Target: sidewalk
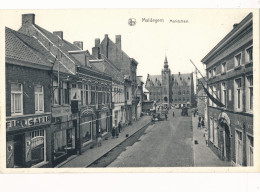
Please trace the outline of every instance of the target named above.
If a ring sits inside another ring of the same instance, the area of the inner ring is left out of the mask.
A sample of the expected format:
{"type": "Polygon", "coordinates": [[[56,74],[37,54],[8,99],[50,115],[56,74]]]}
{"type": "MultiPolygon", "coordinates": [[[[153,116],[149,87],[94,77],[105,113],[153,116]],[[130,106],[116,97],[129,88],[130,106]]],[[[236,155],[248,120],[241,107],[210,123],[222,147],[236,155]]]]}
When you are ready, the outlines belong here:
{"type": "Polygon", "coordinates": [[[205,128],[199,129],[198,128],[198,116],[194,117],[193,115],[192,117],[193,132],[193,136],[194,162],[194,167],[226,167],[230,166],[227,162],[220,160],[206,144],[205,140],[204,133],[205,128]],[[195,144],[194,140],[197,140],[198,144],[195,144]]]}
{"type": "Polygon", "coordinates": [[[129,136],[129,137],[149,123],[151,122],[151,116],[144,116],[140,118],[140,119],[128,126],[124,127],[120,134],[118,138],[115,138],[109,137],[108,140],[103,140],[102,142],[102,146],[100,147],[95,146],[93,149],[89,149],[81,154],[82,155],[75,156],[60,164],[56,167],[64,168],[68,168],[85,167],[89,166],[91,164],[106,153],[127,139],[126,134],[130,135],[129,136]]]}

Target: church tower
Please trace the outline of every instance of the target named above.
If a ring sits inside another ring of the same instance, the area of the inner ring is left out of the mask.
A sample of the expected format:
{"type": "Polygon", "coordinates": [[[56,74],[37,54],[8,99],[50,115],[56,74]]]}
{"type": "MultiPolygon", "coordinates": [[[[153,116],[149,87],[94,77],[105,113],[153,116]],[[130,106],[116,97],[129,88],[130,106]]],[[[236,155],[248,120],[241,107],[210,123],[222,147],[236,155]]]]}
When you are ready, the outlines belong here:
{"type": "Polygon", "coordinates": [[[171,70],[169,68],[167,58],[165,55],[164,65],[164,69],[163,67],[161,74],[162,78],[162,97],[161,99],[162,103],[167,103],[168,105],[170,104],[172,100],[172,96],[170,87],[171,83],[170,80],[171,82],[171,70]]]}

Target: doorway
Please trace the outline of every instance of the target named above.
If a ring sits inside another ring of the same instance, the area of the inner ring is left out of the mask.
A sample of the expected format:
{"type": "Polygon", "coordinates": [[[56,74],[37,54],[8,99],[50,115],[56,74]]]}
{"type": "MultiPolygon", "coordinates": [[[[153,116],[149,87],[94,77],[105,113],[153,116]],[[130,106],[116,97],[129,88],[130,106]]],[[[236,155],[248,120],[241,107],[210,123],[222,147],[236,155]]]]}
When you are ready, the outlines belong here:
{"type": "Polygon", "coordinates": [[[15,135],[14,138],[14,167],[23,167],[24,161],[24,135],[22,134],[18,135],[15,135]]]}
{"type": "Polygon", "coordinates": [[[225,146],[224,144],[225,148],[225,157],[226,161],[230,161],[231,159],[231,140],[230,136],[231,134],[229,128],[229,126],[225,124],[224,125],[224,133],[223,131],[224,135],[224,140],[225,146]]]}

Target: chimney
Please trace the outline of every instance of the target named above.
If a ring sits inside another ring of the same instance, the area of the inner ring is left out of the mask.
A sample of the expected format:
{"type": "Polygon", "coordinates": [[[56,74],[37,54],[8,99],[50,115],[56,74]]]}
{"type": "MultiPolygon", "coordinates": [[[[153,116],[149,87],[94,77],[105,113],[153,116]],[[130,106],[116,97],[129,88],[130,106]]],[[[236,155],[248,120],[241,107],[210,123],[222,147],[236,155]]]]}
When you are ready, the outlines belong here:
{"type": "Polygon", "coordinates": [[[30,25],[35,24],[35,14],[22,14],[22,25],[30,25]]]}
{"type": "Polygon", "coordinates": [[[55,31],[52,33],[58,36],[63,40],[63,31],[55,31]]]}
{"type": "Polygon", "coordinates": [[[97,38],[95,40],[95,47],[100,47],[100,40],[101,39],[97,38]]]}
{"type": "Polygon", "coordinates": [[[121,35],[116,35],[116,44],[121,50],[121,35]]]}
{"type": "Polygon", "coordinates": [[[74,41],[73,44],[82,50],[83,50],[83,42],[81,41],[74,41]]]}
{"type": "Polygon", "coordinates": [[[240,24],[236,23],[233,25],[233,29],[237,27],[237,26],[240,24]]]}

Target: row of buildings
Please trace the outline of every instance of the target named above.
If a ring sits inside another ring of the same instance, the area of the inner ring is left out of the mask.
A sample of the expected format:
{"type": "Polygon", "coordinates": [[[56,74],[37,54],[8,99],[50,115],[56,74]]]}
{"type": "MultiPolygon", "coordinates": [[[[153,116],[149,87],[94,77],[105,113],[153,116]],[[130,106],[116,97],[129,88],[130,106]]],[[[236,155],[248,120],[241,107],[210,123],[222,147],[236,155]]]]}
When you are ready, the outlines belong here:
{"type": "Polygon", "coordinates": [[[194,106],[195,98],[194,94],[194,90],[193,73],[189,73],[181,74],[180,72],[177,74],[171,74],[171,70],[169,68],[167,57],[165,57],[164,65],[160,75],[152,75],[148,74],[146,79],[145,88],[146,88],[149,95],[149,100],[155,102],[160,105],[162,104],[166,104],[169,106],[173,106],[177,108],[194,106]]]}
{"type": "Polygon", "coordinates": [[[240,23],[234,25],[232,30],[201,60],[206,66],[206,81],[201,78],[197,85],[201,82],[207,87],[208,92],[212,95],[224,105],[224,108],[217,105],[209,99],[205,99],[207,96],[202,87],[198,86],[197,95],[198,93],[198,109],[199,115],[205,117],[207,124],[209,135],[209,146],[216,155],[223,160],[230,162],[234,166],[254,166],[254,138],[253,115],[253,30],[253,14],[249,13],[240,23]]]}
{"type": "Polygon", "coordinates": [[[121,36],[117,34],[115,43],[106,34],[102,41],[95,39],[95,45],[92,49],[92,53],[83,49],[83,42],[79,41],[71,43],[65,40],[61,31],[50,32],[36,24],[34,14],[23,14],[22,19],[22,24],[18,32],[6,27],[5,33],[6,89],[6,168],[21,167],[53,167],[65,160],[70,156],[81,152],[93,146],[96,142],[97,135],[100,131],[103,137],[108,137],[113,126],[117,127],[120,121],[123,127],[141,116],[142,89],[143,83],[141,77],[136,75],[138,63],[135,59],[128,56],[121,48],[121,36]]]}

